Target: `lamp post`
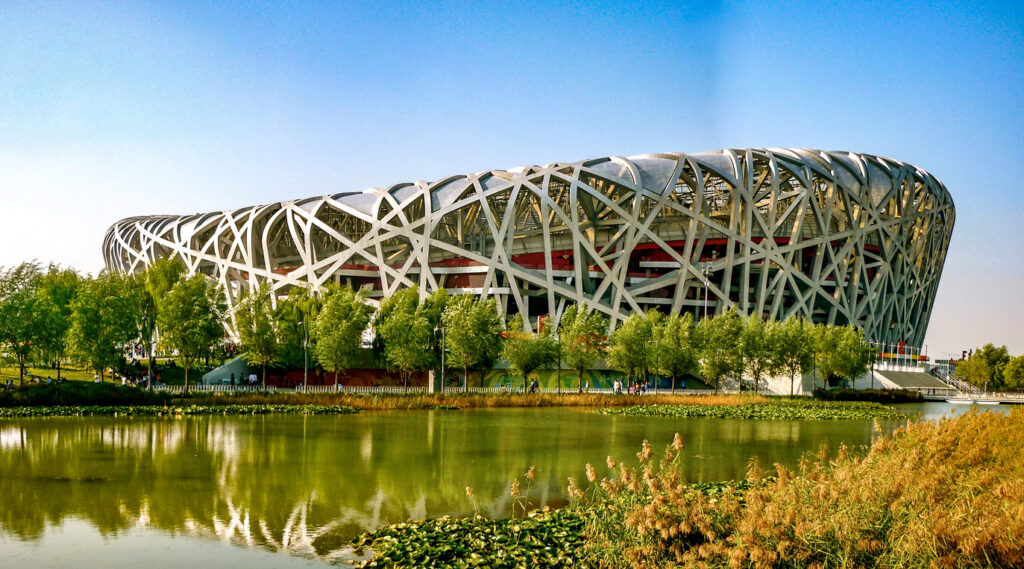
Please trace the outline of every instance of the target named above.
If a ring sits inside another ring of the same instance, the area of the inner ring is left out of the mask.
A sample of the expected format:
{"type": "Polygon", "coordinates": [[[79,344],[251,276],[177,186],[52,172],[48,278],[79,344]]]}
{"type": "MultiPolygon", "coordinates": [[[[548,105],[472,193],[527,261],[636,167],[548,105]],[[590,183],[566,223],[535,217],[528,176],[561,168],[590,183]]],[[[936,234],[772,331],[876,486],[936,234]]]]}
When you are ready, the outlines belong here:
{"type": "Polygon", "coordinates": [[[306,392],[308,385],[308,332],[308,324],[306,320],[303,320],[298,323],[303,326],[303,362],[304,366],[303,373],[303,391],[306,392]]]}
{"type": "Polygon", "coordinates": [[[445,388],[445,353],[446,349],[445,332],[442,316],[442,320],[440,325],[434,328],[435,339],[438,332],[441,334],[441,347],[440,370],[440,380],[442,393],[445,388]]]}
{"type": "Polygon", "coordinates": [[[709,291],[709,264],[705,263],[703,267],[702,272],[704,277],[705,293],[704,297],[703,314],[703,319],[707,318],[708,295],[709,291]]]}

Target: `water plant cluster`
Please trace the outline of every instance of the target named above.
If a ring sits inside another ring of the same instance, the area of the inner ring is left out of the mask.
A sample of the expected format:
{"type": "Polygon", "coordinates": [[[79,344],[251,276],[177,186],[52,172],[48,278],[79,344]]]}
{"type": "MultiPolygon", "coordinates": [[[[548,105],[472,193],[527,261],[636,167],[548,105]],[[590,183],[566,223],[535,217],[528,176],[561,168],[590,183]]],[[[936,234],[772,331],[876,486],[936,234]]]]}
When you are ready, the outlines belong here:
{"type": "Polygon", "coordinates": [[[860,401],[821,401],[809,399],[786,399],[776,398],[765,402],[734,405],[683,404],[639,405],[620,408],[604,408],[596,411],[601,414],[616,415],[723,418],[732,419],[820,420],[855,419],[908,419],[910,416],[876,402],[860,401]]]}
{"type": "Polygon", "coordinates": [[[359,413],[359,409],[343,405],[294,405],[268,404],[248,405],[226,404],[224,405],[183,405],[179,406],[139,405],[104,405],[70,406],[64,405],[52,406],[16,407],[0,408],[0,418],[75,416],[184,416],[207,415],[252,415],[275,414],[328,415],[359,413]]]}
{"type": "Polygon", "coordinates": [[[427,568],[454,567],[524,568],[535,567],[570,568],[579,566],[575,554],[583,545],[584,519],[573,509],[550,510],[545,508],[527,513],[524,517],[493,520],[478,515],[471,518],[446,517],[386,526],[374,532],[364,535],[355,542],[357,552],[362,552],[363,548],[371,548],[375,556],[358,567],[420,567],[427,568]]]}

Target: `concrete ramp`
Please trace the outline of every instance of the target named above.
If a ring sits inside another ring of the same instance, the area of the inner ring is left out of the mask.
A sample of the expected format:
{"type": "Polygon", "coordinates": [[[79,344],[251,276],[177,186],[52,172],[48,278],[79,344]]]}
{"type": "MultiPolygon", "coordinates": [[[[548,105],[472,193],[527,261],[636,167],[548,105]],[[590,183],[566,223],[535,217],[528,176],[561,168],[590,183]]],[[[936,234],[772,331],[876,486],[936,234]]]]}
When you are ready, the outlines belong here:
{"type": "Polygon", "coordinates": [[[876,369],[874,373],[876,377],[885,388],[892,389],[947,389],[950,387],[933,376],[924,372],[880,370],[876,369]]]}
{"type": "Polygon", "coordinates": [[[203,375],[202,382],[205,384],[225,384],[230,383],[230,378],[233,373],[235,375],[236,385],[241,385],[245,378],[248,376],[249,370],[248,364],[242,356],[238,356],[219,367],[203,375]]]}

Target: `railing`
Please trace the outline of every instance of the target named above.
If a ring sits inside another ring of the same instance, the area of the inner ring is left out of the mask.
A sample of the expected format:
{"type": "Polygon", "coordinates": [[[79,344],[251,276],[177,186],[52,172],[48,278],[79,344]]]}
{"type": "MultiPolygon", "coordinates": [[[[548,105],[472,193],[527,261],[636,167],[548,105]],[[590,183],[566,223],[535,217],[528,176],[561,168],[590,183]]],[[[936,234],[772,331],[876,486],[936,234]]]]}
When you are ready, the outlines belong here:
{"type": "Polygon", "coordinates": [[[937,388],[916,387],[912,388],[906,388],[906,390],[920,392],[925,398],[959,399],[984,402],[1024,403],[1024,394],[996,392],[983,392],[975,388],[974,392],[964,392],[954,388],[937,388]]]}
{"type": "MultiPolygon", "coordinates": [[[[211,384],[193,384],[188,386],[187,392],[204,393],[251,393],[264,392],[264,387],[257,385],[233,385],[211,384]]],[[[153,385],[152,390],[171,393],[183,393],[187,390],[184,385],[153,385]]],[[[273,386],[267,386],[265,391],[273,393],[286,390],[273,386]]]]}
{"type": "Polygon", "coordinates": [[[950,375],[937,367],[933,369],[934,376],[947,385],[964,393],[982,393],[981,389],[960,379],[950,375]]]}

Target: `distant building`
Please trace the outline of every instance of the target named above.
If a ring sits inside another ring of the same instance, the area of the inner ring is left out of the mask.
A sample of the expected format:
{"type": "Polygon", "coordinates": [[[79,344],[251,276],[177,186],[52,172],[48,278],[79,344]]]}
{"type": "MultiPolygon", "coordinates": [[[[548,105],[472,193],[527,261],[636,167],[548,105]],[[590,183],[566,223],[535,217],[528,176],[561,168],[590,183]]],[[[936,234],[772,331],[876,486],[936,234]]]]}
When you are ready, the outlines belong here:
{"type": "Polygon", "coordinates": [[[443,286],[451,292],[493,296],[507,313],[522,313],[532,329],[542,315],[557,320],[569,304],[582,301],[608,315],[613,327],[634,311],[651,309],[712,315],[730,307],[779,319],[801,314],[815,321],[859,325],[870,339],[921,346],[954,223],[954,205],[946,188],[931,174],[896,160],[864,154],[796,149],[735,149],[696,154],[670,153],[596,159],[454,176],[434,182],[417,182],[205,214],[127,218],[112,225],[103,242],[107,268],[137,272],[159,257],[180,256],[192,273],[201,272],[219,280],[232,304],[242,290],[268,280],[275,296],[295,287],[337,282],[370,288],[376,299],[417,283],[423,295],[443,286]]]}

